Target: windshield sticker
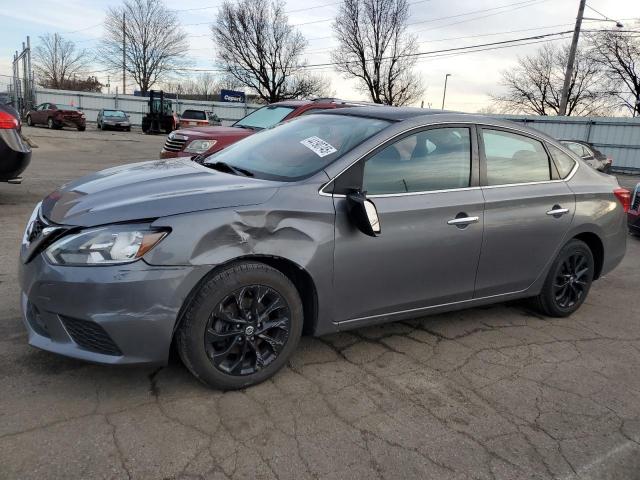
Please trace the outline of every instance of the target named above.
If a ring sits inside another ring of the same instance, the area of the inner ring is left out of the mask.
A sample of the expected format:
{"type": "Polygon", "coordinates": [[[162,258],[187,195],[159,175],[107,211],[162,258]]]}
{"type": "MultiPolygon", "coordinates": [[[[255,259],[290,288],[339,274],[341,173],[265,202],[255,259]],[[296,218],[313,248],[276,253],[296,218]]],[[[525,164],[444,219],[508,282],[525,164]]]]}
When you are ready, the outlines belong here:
{"type": "Polygon", "coordinates": [[[322,139],[316,136],[312,136],[300,141],[300,143],[311,150],[320,157],[326,156],[336,152],[338,150],[322,139]]]}

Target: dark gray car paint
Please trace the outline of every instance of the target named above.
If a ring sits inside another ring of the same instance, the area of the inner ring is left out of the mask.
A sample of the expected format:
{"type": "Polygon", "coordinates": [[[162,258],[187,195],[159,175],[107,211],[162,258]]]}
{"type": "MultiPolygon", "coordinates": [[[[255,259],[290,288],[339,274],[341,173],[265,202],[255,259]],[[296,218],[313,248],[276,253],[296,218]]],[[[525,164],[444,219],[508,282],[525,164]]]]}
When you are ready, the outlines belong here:
{"type": "Polygon", "coordinates": [[[196,211],[263,203],[274,194],[280,184],[276,182],[255,179],[233,175],[216,171],[186,159],[172,159],[137,163],[116,167],[97,172],[65,185],[48,196],[43,200],[42,213],[47,219],[58,224],[81,226],[91,226],[154,218],[196,211]]]}
{"type": "MultiPolygon", "coordinates": [[[[217,172],[184,160],[150,162],[106,170],[69,184],[45,199],[43,213],[52,222],[83,226],[156,218],[154,226],[171,228],[172,232],[142,260],[129,265],[105,267],[55,267],[47,264],[41,254],[21,268],[21,285],[29,300],[41,303],[52,316],[61,314],[99,321],[112,336],[122,339],[124,356],[110,361],[164,363],[167,359],[171,336],[188,293],[217,266],[242,258],[281,258],[305,271],[314,282],[318,312],[312,330],[315,335],[374,323],[530,296],[539,292],[551,262],[566,240],[580,233],[592,232],[601,238],[605,249],[604,274],[617,265],[625,253],[626,232],[622,208],[612,193],[617,181],[588,168],[580,161],[570,180],[494,188],[475,188],[375,198],[383,231],[377,238],[366,237],[347,220],[343,196],[329,194],[332,179],[380,145],[408,131],[439,123],[489,124],[520,132],[559,145],[544,135],[508,123],[471,115],[439,114],[411,118],[388,127],[310,178],[300,182],[276,183],[217,172]],[[480,221],[462,230],[445,222],[460,212],[478,216],[480,221]],[[544,213],[558,202],[573,212],[557,220],[544,213]],[[136,342],[156,342],[141,355],[136,342]],[[511,248],[519,254],[517,267],[512,264],[517,255],[502,256],[511,248]],[[477,268],[480,289],[473,287],[477,268]],[[504,283],[502,276],[510,276],[511,284],[504,283]],[[498,262],[495,272],[491,272],[491,262],[498,262]],[[127,331],[135,340],[125,339],[127,331]]],[[[48,342],[30,329],[30,342],[39,347],[103,363],[106,357],[81,350],[67,339],[67,343],[48,342]]]]}

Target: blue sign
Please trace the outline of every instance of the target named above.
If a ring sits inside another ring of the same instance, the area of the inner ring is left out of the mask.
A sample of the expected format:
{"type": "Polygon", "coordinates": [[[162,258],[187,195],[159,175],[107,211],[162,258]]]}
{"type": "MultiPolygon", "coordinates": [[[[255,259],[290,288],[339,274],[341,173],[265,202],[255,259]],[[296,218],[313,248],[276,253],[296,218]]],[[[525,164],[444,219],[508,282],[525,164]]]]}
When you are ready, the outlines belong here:
{"type": "Polygon", "coordinates": [[[220,94],[220,102],[224,102],[245,103],[245,93],[243,92],[229,90],[221,89],[220,94]]]}

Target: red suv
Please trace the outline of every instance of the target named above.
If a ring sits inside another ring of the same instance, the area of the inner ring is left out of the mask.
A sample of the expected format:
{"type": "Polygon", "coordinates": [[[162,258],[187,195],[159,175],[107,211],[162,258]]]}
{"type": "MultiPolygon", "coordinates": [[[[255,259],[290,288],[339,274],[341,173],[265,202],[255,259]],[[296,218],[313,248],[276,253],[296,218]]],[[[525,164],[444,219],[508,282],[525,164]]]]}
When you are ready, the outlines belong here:
{"type": "Polygon", "coordinates": [[[207,126],[182,129],[172,132],[168,137],[160,153],[160,158],[189,157],[197,155],[208,155],[216,152],[252,134],[286,120],[315,111],[356,105],[351,103],[335,99],[320,98],[313,100],[293,100],[274,103],[254,111],[232,125],[228,127],[218,126],[207,126]]]}

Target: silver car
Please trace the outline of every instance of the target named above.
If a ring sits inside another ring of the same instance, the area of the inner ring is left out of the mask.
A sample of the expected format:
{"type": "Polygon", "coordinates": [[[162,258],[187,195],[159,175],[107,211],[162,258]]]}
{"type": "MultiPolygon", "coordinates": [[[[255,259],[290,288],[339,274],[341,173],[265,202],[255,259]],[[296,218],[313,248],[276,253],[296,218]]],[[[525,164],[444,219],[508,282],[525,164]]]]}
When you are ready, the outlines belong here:
{"type": "Polygon", "coordinates": [[[127,131],[131,131],[131,122],[129,116],[124,111],[120,110],[101,109],[98,113],[96,121],[98,129],[103,130],[110,129],[114,129],[127,131]]]}
{"type": "Polygon", "coordinates": [[[236,389],[261,382],[276,373],[290,357],[303,333],[316,335],[515,299],[530,298],[544,315],[566,317],[582,305],[593,282],[619,265],[626,248],[625,210],[629,204],[629,192],[619,187],[616,179],[593,170],[569,150],[545,135],[510,123],[478,116],[389,107],[356,107],[303,116],[244,139],[199,163],[185,159],[144,162],[108,169],[67,184],[44,199],[35,209],[25,231],[21,252],[22,309],[32,346],[89,361],[113,364],[164,364],[173,341],[186,367],[204,383],[223,389],[236,389]]]}

